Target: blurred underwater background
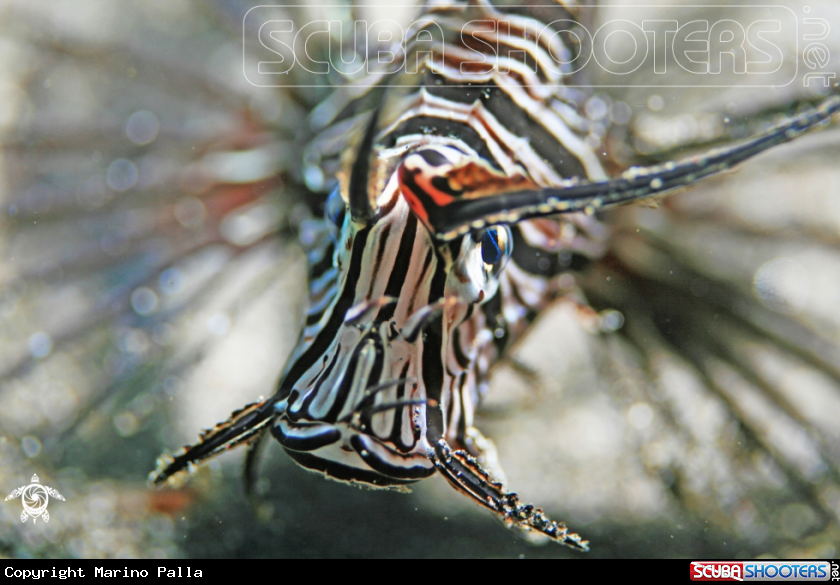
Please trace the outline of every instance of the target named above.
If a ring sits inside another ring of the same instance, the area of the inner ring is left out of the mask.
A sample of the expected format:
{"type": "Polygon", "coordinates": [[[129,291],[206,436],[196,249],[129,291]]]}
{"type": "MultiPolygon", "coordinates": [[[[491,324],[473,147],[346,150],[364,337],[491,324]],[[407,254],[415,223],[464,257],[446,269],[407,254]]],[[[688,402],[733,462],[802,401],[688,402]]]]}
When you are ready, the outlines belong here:
{"type": "MultiPolygon", "coordinates": [[[[636,205],[602,214],[611,231],[606,258],[570,282],[595,310],[560,302],[545,313],[511,358],[499,365],[476,425],[495,442],[512,488],[592,542],[586,556],[557,546],[531,546],[435,476],[414,486],[412,494],[365,491],[329,482],[298,467],[271,441],[262,460],[257,503],[245,498],[241,476],[244,451],[228,453],[200,468],[181,489],[150,490],[146,479],[161,451],[183,445],[242,405],[272,393],[304,320],[306,266],[297,227],[320,210],[324,197],[306,174],[303,152],[313,134],[309,115],[330,93],[330,79],[295,80],[306,87],[256,88],[243,76],[243,16],[258,3],[247,0],[0,0],[0,493],[28,484],[33,473],[67,499],[50,504],[50,522],[20,522],[20,502],[0,505],[0,556],[49,558],[332,557],[548,557],[835,558],[840,552],[840,156],[840,126],[829,126],[665,200],[658,208],[636,205]]],[[[671,86],[597,89],[587,106],[595,142],[610,148],[614,169],[683,157],[708,146],[751,135],[820,98],[798,83],[776,88],[683,88],[671,86]]],[[[278,7],[322,18],[383,17],[383,9],[340,4],[278,7]]],[[[799,20],[818,16],[840,30],[840,5],[822,0],[786,3],[799,20]]],[[[840,71],[840,36],[821,41],[831,53],[830,70],[840,71]]],[[[599,21],[622,17],[621,3],[598,11],[599,21]]],[[[412,7],[393,5],[389,18],[410,20],[412,7]]],[[[720,7],[695,8],[698,17],[722,15],[720,7]]],[[[667,17],[669,6],[648,6],[651,17],[667,17]]]]}

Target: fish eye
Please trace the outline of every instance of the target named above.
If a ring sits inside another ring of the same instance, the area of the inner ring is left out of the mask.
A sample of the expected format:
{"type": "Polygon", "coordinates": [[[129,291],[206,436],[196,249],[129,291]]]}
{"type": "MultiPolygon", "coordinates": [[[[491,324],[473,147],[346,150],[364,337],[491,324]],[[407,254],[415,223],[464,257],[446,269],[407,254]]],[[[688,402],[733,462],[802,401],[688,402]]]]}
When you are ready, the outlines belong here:
{"type": "Polygon", "coordinates": [[[341,196],[339,187],[337,185],[331,192],[327,199],[325,206],[325,219],[328,225],[330,232],[335,240],[337,237],[338,233],[343,225],[346,211],[346,204],[341,196]]]}
{"type": "Polygon", "coordinates": [[[482,259],[485,263],[500,269],[512,251],[512,240],[508,226],[495,226],[485,229],[482,233],[480,237],[482,259]]]}

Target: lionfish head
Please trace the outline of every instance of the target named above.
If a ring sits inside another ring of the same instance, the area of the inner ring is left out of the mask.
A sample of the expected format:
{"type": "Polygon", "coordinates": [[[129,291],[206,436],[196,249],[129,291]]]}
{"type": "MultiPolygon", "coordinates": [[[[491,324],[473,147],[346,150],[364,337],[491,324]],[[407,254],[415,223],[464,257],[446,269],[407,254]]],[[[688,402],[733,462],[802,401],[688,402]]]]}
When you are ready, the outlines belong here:
{"type": "Polygon", "coordinates": [[[434,175],[457,163],[463,154],[450,148],[427,148],[407,155],[362,218],[338,186],[328,197],[320,240],[311,253],[310,307],[304,332],[281,381],[273,434],[297,462],[333,477],[386,486],[423,477],[435,471],[429,459],[433,443],[464,418],[470,420],[477,399],[474,366],[482,339],[482,314],[476,308],[498,293],[498,277],[512,251],[510,231],[505,225],[484,228],[449,241],[438,240],[425,223],[424,217],[400,180],[407,168],[436,196],[434,175]]]}

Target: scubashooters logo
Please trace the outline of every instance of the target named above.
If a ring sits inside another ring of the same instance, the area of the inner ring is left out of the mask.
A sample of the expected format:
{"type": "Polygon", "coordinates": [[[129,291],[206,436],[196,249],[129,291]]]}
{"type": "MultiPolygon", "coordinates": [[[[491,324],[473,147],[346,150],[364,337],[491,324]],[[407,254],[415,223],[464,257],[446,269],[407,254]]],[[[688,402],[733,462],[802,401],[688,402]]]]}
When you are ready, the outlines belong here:
{"type": "Polygon", "coordinates": [[[735,562],[695,561],[691,563],[690,576],[691,581],[819,581],[840,580],[837,576],[837,563],[825,561],[751,561],[735,562]]]}
{"type": "MultiPolygon", "coordinates": [[[[257,87],[293,86],[314,75],[329,76],[332,86],[351,85],[363,75],[397,72],[417,73],[426,62],[435,74],[449,66],[447,51],[458,51],[460,77],[465,84],[482,86],[490,70],[506,73],[513,62],[506,57],[506,44],[512,32],[522,27],[543,48],[538,66],[561,74],[565,88],[579,83],[571,75],[580,71],[599,72],[581,77],[579,82],[603,87],[660,86],[689,87],[779,87],[793,83],[798,71],[798,15],[785,6],[715,6],[714,19],[697,19],[696,6],[661,6],[666,19],[651,19],[648,7],[624,5],[619,18],[587,27],[589,6],[578,6],[582,21],[572,20],[567,12],[558,6],[554,14],[546,2],[536,3],[550,26],[522,17],[516,12],[526,7],[495,6],[465,23],[459,30],[446,30],[435,19],[423,18],[407,24],[377,16],[377,5],[365,5],[369,19],[341,19],[346,9],[336,4],[333,19],[308,20],[305,11],[295,11],[286,6],[255,6],[243,16],[243,74],[248,82],[257,87]]],[[[803,53],[807,67],[827,69],[830,53],[824,44],[812,41],[803,53]]],[[[827,20],[811,18],[804,22],[810,29],[804,40],[820,41],[829,35],[827,20]]],[[[516,61],[517,72],[537,74],[536,59],[516,61]]],[[[524,84],[546,84],[533,75],[524,77],[524,84]]],[[[811,73],[827,82],[834,73],[811,73]]]]}
{"type": "Polygon", "coordinates": [[[50,497],[63,501],[66,500],[58,491],[53,488],[46,486],[40,484],[37,474],[34,474],[29,485],[17,488],[10,493],[5,499],[6,502],[21,497],[23,505],[23,511],[20,518],[22,522],[26,522],[31,516],[34,524],[40,516],[44,522],[48,522],[50,518],[47,508],[50,497]]]}

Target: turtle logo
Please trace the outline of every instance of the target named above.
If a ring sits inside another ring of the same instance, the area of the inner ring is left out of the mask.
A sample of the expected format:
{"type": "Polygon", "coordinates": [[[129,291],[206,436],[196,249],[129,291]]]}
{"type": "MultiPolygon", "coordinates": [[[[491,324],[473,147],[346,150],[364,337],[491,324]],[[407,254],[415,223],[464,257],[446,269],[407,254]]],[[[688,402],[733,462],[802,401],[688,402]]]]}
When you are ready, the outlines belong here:
{"type": "Polygon", "coordinates": [[[33,520],[34,524],[38,517],[42,517],[45,523],[49,521],[49,515],[47,508],[50,496],[63,502],[65,499],[58,491],[51,487],[40,485],[38,475],[34,474],[31,479],[31,484],[13,490],[11,494],[5,498],[6,502],[22,496],[23,510],[20,517],[22,522],[26,522],[30,515],[33,520]]]}

